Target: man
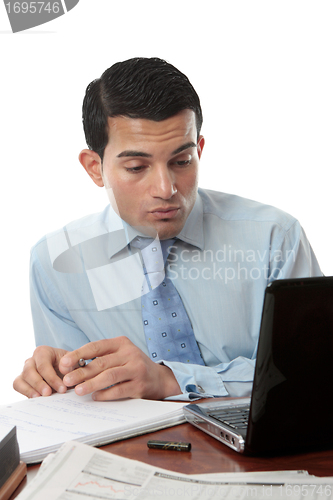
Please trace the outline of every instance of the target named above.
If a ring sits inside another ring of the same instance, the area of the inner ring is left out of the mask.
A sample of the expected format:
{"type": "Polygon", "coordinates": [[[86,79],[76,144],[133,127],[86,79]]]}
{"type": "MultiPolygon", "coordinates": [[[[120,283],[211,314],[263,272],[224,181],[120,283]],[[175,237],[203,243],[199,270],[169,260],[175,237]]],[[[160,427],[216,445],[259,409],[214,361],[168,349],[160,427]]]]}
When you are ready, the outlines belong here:
{"type": "Polygon", "coordinates": [[[201,133],[202,115],[198,96],[186,76],[161,59],[136,58],[114,65],[88,86],[83,106],[83,122],[88,147],[78,156],[81,163],[96,185],[107,188],[110,204],[102,214],[96,214],[74,222],[42,239],[31,251],[31,300],[37,348],[14,383],[14,388],[29,397],[46,396],[54,391],[63,392],[74,385],[77,394],[92,393],[95,400],[111,400],[128,397],[188,399],[205,396],[247,396],[251,390],[264,291],[270,281],[280,278],[320,275],[320,269],[303,231],[295,219],[277,209],[235,196],[198,189],[198,166],[205,142],[201,133]],[[81,359],[90,361],[85,367],[78,366],[81,359]],[[164,278],[164,260],[167,264],[164,278]]]}

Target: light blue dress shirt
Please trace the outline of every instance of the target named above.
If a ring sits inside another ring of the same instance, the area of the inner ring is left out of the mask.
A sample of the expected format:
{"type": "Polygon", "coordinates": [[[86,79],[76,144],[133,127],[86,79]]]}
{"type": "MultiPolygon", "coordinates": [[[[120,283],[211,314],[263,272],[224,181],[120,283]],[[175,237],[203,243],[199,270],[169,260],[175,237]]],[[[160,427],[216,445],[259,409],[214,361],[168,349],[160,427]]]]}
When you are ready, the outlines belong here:
{"type": "MultiPolygon", "coordinates": [[[[233,195],[200,189],[195,204],[169,255],[166,271],[181,296],[206,366],[159,360],[172,369],[183,393],[170,399],[187,399],[212,396],[248,396],[251,391],[264,294],[267,284],[276,279],[322,275],[311,247],[298,221],[291,216],[275,208],[233,195]]],[[[36,345],[48,345],[73,350],[90,341],[116,337],[124,335],[148,355],[141,315],[141,298],[143,278],[141,251],[130,244],[140,233],[125,223],[109,205],[102,213],[91,215],[69,224],[60,230],[47,235],[34,246],[31,253],[31,301],[36,345]]]]}

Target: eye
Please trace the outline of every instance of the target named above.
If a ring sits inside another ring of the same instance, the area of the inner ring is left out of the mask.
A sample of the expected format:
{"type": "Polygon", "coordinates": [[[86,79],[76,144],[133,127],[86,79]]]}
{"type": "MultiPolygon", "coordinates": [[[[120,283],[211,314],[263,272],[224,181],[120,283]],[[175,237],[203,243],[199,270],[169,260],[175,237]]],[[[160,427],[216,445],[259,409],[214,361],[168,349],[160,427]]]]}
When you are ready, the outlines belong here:
{"type": "Polygon", "coordinates": [[[188,160],[180,160],[175,162],[176,165],[181,166],[186,166],[190,164],[191,164],[191,160],[190,159],[188,160]]]}
{"type": "Polygon", "coordinates": [[[142,171],[145,167],[143,166],[139,166],[135,167],[125,167],[126,171],[130,173],[138,173],[142,171]]]}

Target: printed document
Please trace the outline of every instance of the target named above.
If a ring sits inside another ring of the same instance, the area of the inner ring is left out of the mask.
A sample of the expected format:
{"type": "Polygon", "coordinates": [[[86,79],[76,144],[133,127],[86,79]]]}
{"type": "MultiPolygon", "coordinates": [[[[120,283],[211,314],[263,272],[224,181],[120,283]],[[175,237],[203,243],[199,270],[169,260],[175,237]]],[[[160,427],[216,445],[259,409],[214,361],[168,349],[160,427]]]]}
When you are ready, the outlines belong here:
{"type": "Polygon", "coordinates": [[[312,500],[321,498],[332,499],[333,478],[320,478],[296,471],[188,475],[162,469],[137,461],[125,458],[75,442],[68,442],[52,457],[48,457],[47,461],[33,481],[28,485],[18,497],[18,500],[82,500],[92,499],[143,500],[162,500],[178,498],[187,498],[191,500],[210,500],[258,498],[280,499],[284,498],[312,500]]]}
{"type": "Polygon", "coordinates": [[[167,427],[185,422],[182,409],[185,403],[136,399],[100,402],[92,400],[91,395],[79,396],[72,390],[64,394],[54,394],[48,397],[39,397],[0,407],[0,435],[16,426],[21,460],[30,463],[39,462],[50,453],[56,451],[65,441],[76,440],[93,445],[100,445],[167,427]]]}

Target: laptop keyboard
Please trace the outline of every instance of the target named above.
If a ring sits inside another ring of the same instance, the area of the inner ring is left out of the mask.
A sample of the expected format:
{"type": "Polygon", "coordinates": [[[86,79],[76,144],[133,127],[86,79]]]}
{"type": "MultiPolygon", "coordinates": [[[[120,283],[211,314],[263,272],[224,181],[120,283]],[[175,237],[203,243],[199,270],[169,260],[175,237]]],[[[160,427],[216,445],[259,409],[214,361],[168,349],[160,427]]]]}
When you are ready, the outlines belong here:
{"type": "Polygon", "coordinates": [[[223,409],[221,408],[217,410],[209,412],[209,416],[223,423],[236,430],[243,430],[247,429],[249,413],[249,406],[242,407],[237,407],[230,409],[223,409]]]}

